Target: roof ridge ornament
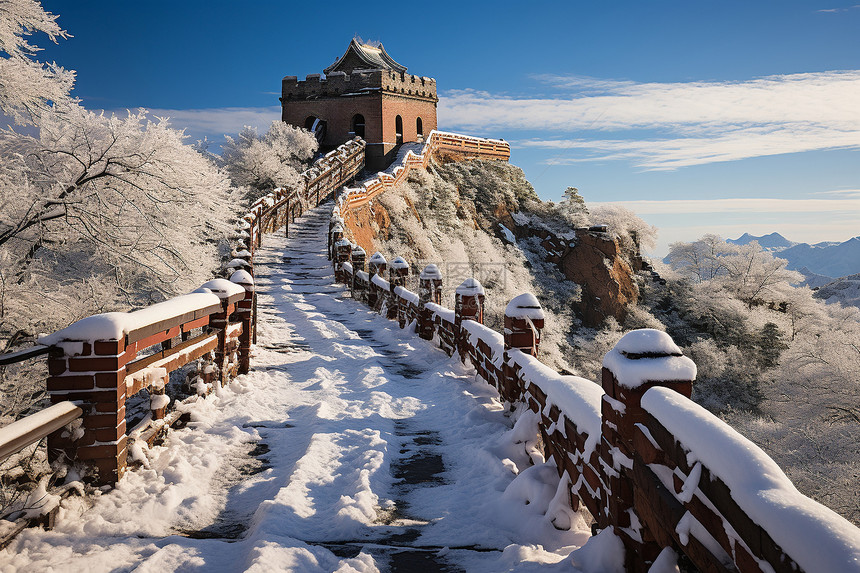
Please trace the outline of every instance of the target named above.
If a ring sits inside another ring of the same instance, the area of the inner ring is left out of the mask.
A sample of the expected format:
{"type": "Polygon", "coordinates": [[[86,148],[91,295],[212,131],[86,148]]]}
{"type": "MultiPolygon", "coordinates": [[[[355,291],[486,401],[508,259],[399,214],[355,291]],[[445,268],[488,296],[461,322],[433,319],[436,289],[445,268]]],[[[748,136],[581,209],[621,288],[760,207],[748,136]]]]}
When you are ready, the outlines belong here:
{"type": "Polygon", "coordinates": [[[408,69],[394,60],[387,52],[381,42],[376,45],[364,43],[355,38],[353,38],[343,55],[330,66],[322,71],[327,76],[334,72],[342,71],[348,74],[358,68],[377,70],[392,70],[403,74],[408,69]]]}

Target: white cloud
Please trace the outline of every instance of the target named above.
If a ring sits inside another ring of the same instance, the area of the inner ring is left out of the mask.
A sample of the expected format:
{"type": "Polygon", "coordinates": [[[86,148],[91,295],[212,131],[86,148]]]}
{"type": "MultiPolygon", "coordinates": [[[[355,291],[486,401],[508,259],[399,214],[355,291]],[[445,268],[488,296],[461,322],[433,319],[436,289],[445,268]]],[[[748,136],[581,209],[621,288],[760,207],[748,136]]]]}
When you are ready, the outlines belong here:
{"type": "Polygon", "coordinates": [[[691,214],[742,213],[746,214],[763,213],[835,213],[847,215],[860,215],[860,197],[844,199],[795,199],[749,198],[697,199],[648,200],[633,200],[621,202],[589,202],[589,205],[619,204],[639,214],[691,214]]]}
{"type": "Polygon", "coordinates": [[[242,108],[238,107],[178,110],[164,109],[148,109],[149,113],[154,116],[170,118],[170,124],[175,128],[185,128],[187,133],[195,137],[203,137],[218,138],[225,134],[231,135],[237,133],[246,125],[256,127],[264,133],[272,122],[280,119],[281,109],[278,105],[269,107],[259,107],[242,108]]]}
{"type": "Polygon", "coordinates": [[[470,131],[577,132],[577,139],[543,137],[519,142],[523,146],[584,150],[589,152],[570,155],[559,162],[574,162],[600,159],[626,159],[646,169],[673,169],[685,166],[777,154],[840,148],[860,148],[860,70],[772,76],[740,82],[641,83],[566,76],[538,76],[540,80],[558,87],[577,90],[568,98],[513,98],[472,90],[448,92],[439,102],[440,124],[470,131]],[[587,137],[594,132],[623,132],[619,138],[587,137]]]}

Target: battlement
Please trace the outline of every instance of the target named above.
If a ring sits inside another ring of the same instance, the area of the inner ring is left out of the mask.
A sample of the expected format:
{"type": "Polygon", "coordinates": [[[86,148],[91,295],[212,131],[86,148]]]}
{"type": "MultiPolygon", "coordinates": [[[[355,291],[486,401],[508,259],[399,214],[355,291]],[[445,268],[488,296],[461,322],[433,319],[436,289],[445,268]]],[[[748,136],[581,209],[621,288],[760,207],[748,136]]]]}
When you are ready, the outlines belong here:
{"type": "Polygon", "coordinates": [[[309,74],[301,81],[295,76],[285,76],[282,81],[282,101],[295,100],[302,100],[322,97],[357,96],[379,92],[431,99],[437,102],[436,81],[431,78],[413,75],[393,70],[355,70],[349,75],[343,72],[334,72],[324,77],[319,74],[309,74]]]}

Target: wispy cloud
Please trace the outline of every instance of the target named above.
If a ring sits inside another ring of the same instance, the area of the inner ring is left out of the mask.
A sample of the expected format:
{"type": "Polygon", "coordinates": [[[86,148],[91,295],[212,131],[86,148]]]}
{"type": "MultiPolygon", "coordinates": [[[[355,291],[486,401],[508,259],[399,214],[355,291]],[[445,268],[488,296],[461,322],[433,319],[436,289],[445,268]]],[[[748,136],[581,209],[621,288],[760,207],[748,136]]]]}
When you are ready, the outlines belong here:
{"type": "Polygon", "coordinates": [[[262,131],[266,131],[272,122],[280,119],[281,109],[277,106],[269,107],[251,107],[245,108],[235,107],[179,110],[171,109],[148,109],[151,115],[161,117],[169,117],[171,125],[176,128],[184,128],[188,134],[195,138],[200,137],[219,138],[223,135],[237,133],[246,125],[255,127],[262,131]]]}
{"type": "Polygon", "coordinates": [[[673,169],[685,166],[776,154],[840,148],[860,148],[860,70],[852,70],[772,76],[740,82],[640,83],[569,76],[536,76],[539,81],[572,91],[568,97],[516,98],[471,90],[448,92],[439,102],[440,123],[453,128],[484,132],[576,132],[577,138],[533,138],[520,141],[519,145],[581,151],[565,155],[560,162],[572,162],[609,159],[627,159],[646,169],[673,169]],[[616,132],[619,138],[589,137],[589,134],[616,132]]]}
{"type": "MultiPolygon", "coordinates": [[[[635,200],[618,203],[640,214],[652,215],[657,214],[671,215],[676,214],[739,213],[749,214],[756,213],[839,213],[852,218],[860,215],[860,197],[844,199],[785,199],[763,198],[733,198],[711,199],[635,200]]],[[[611,203],[590,202],[589,205],[615,204],[611,203]]]]}
{"type": "Polygon", "coordinates": [[[826,195],[831,196],[852,198],[856,198],[860,199],[860,189],[846,189],[844,190],[835,190],[815,192],[814,191],[813,195],[826,195]]]}

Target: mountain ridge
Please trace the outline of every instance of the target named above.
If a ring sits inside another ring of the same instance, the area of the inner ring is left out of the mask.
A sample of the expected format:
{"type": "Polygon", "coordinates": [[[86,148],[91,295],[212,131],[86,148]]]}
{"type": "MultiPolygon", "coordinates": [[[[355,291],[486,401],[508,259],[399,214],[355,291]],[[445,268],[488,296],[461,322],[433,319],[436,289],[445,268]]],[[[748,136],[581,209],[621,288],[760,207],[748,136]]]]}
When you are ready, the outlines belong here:
{"type": "Polygon", "coordinates": [[[727,239],[727,243],[743,245],[755,240],[766,250],[771,252],[776,256],[787,260],[789,269],[813,274],[831,277],[842,277],[860,273],[860,236],[853,237],[843,242],[825,241],[813,244],[794,242],[775,232],[770,234],[757,237],[745,232],[739,239],[727,239]]]}

